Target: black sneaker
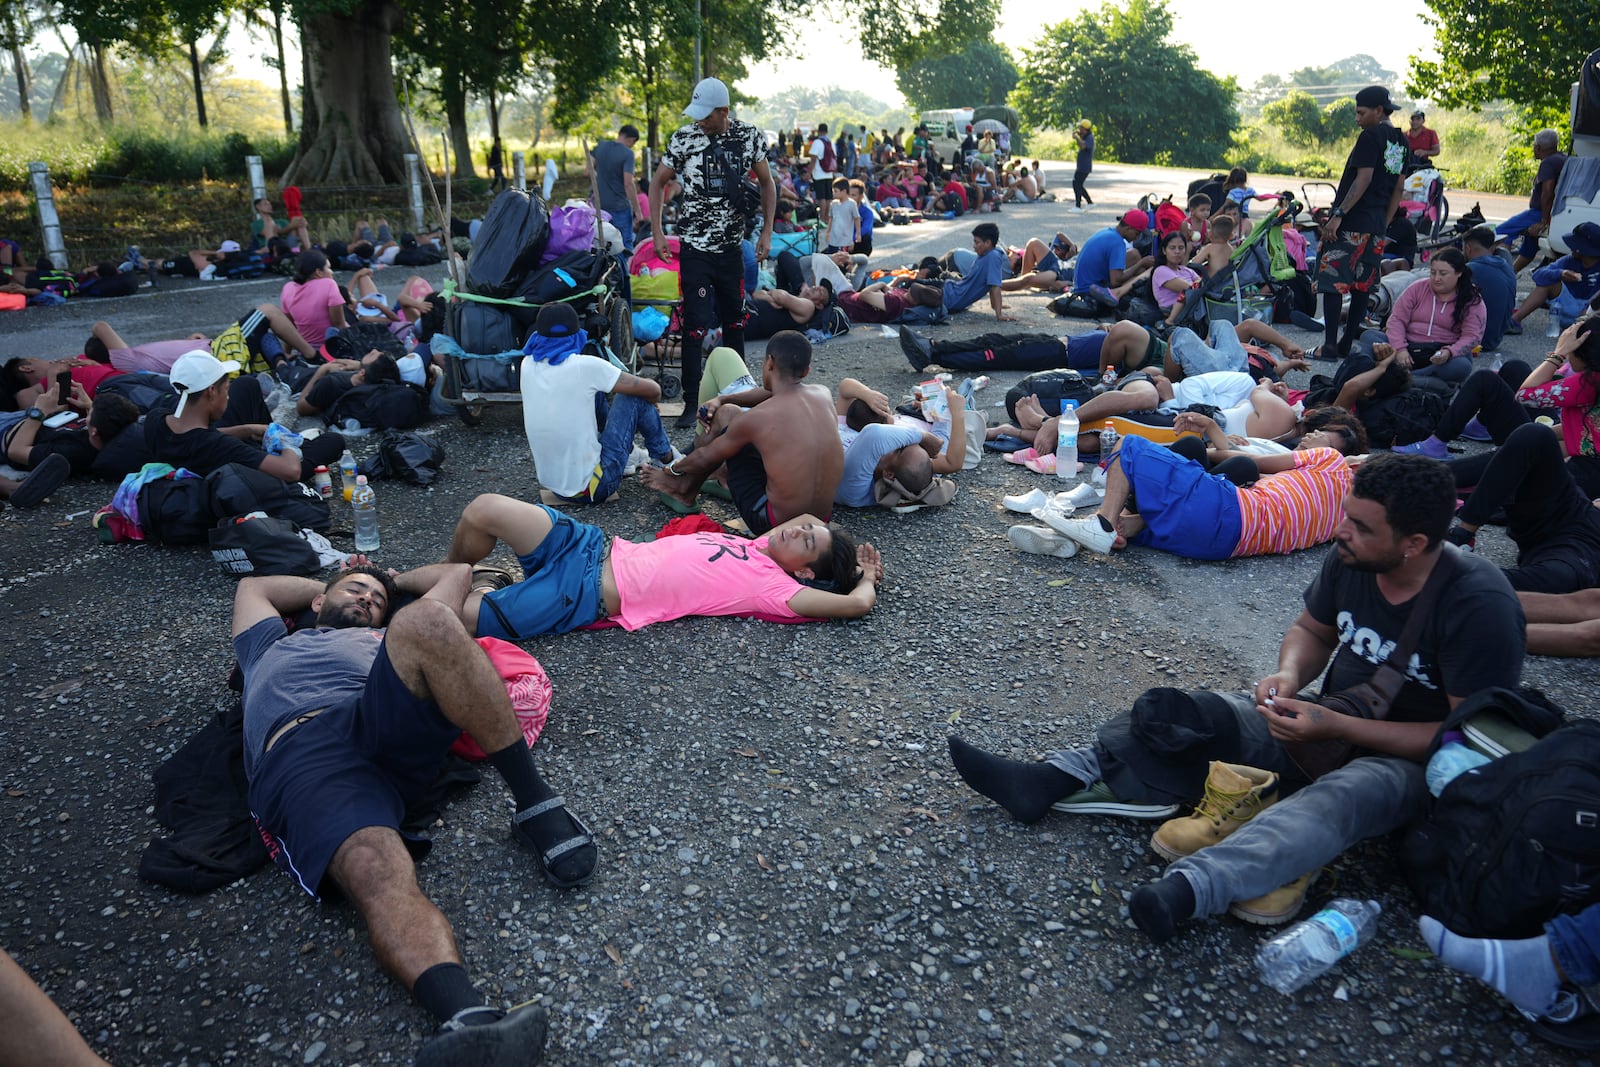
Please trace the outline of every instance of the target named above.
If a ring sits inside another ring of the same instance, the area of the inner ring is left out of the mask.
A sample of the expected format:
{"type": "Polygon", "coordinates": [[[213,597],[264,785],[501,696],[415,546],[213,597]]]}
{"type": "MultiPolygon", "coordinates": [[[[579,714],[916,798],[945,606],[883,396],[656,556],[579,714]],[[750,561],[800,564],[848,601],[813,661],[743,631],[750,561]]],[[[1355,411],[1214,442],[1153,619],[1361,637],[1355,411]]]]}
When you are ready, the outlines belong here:
{"type": "Polygon", "coordinates": [[[917,334],[909,326],[900,326],[899,331],[900,346],[914,370],[921,372],[934,361],[931,342],[917,334]]]}
{"type": "Polygon", "coordinates": [[[1556,1008],[1548,1015],[1529,1019],[1528,1024],[1530,1030],[1541,1039],[1565,1048],[1583,1051],[1600,1050],[1600,1018],[1586,996],[1565,987],[1559,996],[1556,1008]]]}
{"type": "Polygon", "coordinates": [[[697,408],[686,405],[684,409],[675,420],[672,426],[676,429],[687,429],[697,426],[697,408]]]}
{"type": "Polygon", "coordinates": [[[543,1006],[525,1005],[513,1009],[495,1021],[473,1025],[461,1021],[463,1016],[494,1009],[476,1008],[460,1013],[441,1027],[441,1032],[422,1047],[415,1060],[416,1067],[520,1067],[538,1063],[542,1058],[548,1027],[546,1011],[543,1006]]]}
{"type": "Polygon", "coordinates": [[[70,462],[58,452],[48,456],[29,472],[10,496],[9,501],[13,508],[30,508],[42,502],[65,482],[71,473],[70,462]]]}

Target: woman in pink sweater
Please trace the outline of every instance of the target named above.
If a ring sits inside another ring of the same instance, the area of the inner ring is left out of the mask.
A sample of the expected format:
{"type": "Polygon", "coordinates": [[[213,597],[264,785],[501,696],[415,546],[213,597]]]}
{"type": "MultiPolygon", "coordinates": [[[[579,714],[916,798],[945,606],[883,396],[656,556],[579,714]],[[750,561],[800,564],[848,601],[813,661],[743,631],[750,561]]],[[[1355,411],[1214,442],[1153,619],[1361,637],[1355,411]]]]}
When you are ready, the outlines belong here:
{"type": "Polygon", "coordinates": [[[1446,247],[1431,257],[1429,277],[1411,284],[1398,299],[1385,327],[1388,341],[1394,348],[1397,362],[1412,369],[1413,376],[1435,376],[1453,384],[1460,384],[1471,373],[1473,351],[1481,344],[1486,318],[1484,301],[1472,281],[1472,272],[1460,250],[1446,247]]]}

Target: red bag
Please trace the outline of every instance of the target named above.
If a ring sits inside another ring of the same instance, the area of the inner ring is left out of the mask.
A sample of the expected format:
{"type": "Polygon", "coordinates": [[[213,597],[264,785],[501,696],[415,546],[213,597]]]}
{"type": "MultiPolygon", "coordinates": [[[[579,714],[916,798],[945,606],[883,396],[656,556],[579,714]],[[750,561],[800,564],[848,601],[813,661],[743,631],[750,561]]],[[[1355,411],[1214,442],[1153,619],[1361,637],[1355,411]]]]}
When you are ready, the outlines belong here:
{"type": "MultiPolygon", "coordinates": [[[[530,747],[537,741],[547,720],[553,693],[552,684],[539,662],[529,653],[516,645],[496,638],[482,637],[476,639],[502,677],[525,739],[530,747]]],[[[464,732],[448,750],[453,754],[475,762],[486,759],[487,755],[470,735],[464,732]]]]}

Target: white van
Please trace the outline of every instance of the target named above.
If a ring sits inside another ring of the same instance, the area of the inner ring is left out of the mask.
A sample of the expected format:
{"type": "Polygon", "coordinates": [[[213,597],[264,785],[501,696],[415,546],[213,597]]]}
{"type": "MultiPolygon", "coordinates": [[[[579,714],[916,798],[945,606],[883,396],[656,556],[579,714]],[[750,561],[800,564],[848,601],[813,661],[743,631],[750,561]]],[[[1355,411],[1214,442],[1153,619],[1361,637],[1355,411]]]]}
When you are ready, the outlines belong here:
{"type": "Polygon", "coordinates": [[[924,111],[918,116],[918,122],[927,127],[930,137],[936,140],[942,139],[960,142],[964,136],[966,126],[973,122],[974,108],[956,108],[954,109],[939,109],[924,111]]]}

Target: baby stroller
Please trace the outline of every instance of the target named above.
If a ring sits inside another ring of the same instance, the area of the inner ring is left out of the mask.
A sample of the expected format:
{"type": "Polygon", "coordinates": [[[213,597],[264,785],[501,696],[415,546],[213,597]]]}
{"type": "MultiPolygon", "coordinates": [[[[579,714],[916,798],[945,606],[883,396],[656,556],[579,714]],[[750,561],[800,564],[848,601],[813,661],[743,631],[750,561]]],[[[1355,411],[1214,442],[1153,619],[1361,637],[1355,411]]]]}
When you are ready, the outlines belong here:
{"type": "Polygon", "coordinates": [[[641,323],[653,319],[657,324],[662,316],[666,321],[660,332],[650,331],[654,336],[643,334],[628,369],[632,373],[654,377],[660,385],[663,400],[675,399],[681,392],[681,379],[678,373],[669,373],[669,367],[682,369],[678,354],[682,340],[681,285],[678,264],[680,238],[670,235],[667,239],[669,250],[666,260],[656,256],[652,242],[646,241],[638,244],[629,265],[632,310],[641,323]],[[646,375],[643,368],[653,364],[654,373],[646,375]]]}
{"type": "Polygon", "coordinates": [[[1444,193],[1446,185],[1441,172],[1433,167],[1416,170],[1405,178],[1401,196],[1400,209],[1406,211],[1418,233],[1419,237],[1434,238],[1441,234],[1449,218],[1449,205],[1444,193]]]}
{"type": "Polygon", "coordinates": [[[1210,320],[1219,319],[1236,323],[1252,317],[1270,321],[1275,300],[1270,291],[1274,285],[1288,282],[1297,273],[1284,248],[1282,228],[1292,223],[1300,207],[1294,200],[1284,199],[1268,217],[1257,224],[1230,257],[1227,266],[1190,293],[1174,326],[1186,326],[1203,336],[1210,320]]]}

